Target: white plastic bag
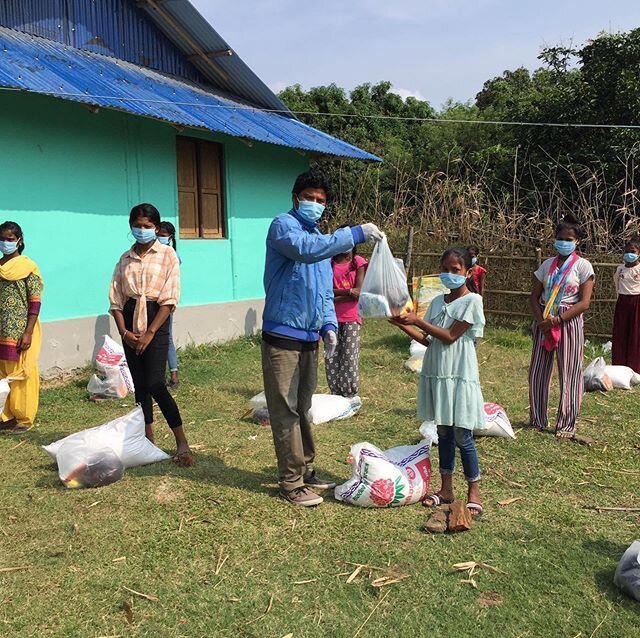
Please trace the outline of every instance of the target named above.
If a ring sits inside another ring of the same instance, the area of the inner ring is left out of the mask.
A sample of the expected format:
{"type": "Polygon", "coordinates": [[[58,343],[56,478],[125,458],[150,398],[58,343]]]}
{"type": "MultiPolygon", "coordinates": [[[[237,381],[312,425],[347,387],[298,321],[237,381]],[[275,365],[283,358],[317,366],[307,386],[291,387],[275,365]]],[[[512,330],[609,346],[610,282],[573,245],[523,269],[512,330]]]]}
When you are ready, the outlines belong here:
{"type": "Polygon", "coordinates": [[[477,428],[473,430],[474,436],[482,436],[505,437],[516,438],[509,419],[503,407],[494,403],[484,403],[485,421],[485,428],[477,428]]]}
{"type": "MultiPolygon", "coordinates": [[[[319,425],[330,421],[341,420],[349,418],[358,412],[362,405],[362,400],[358,397],[348,398],[335,395],[321,394],[314,394],[312,398],[312,406],[310,412],[310,417],[312,425],[319,425]]],[[[250,401],[251,417],[253,421],[262,425],[269,425],[270,423],[266,400],[264,392],[252,397],[250,401]]]]}
{"type": "Polygon", "coordinates": [[[640,601],[640,540],[636,540],[631,545],[624,553],[617,567],[614,577],[614,584],[626,594],[636,600],[640,601]]]}
{"type": "Polygon", "coordinates": [[[0,414],[4,409],[5,405],[10,393],[10,387],[8,379],[4,378],[5,379],[0,379],[0,414]]]}
{"type": "Polygon", "coordinates": [[[607,366],[604,358],[598,357],[591,362],[584,371],[583,375],[584,379],[584,388],[586,392],[597,391],[601,391],[605,392],[613,389],[613,385],[611,380],[606,371],[607,366]]]}
{"type": "Polygon", "coordinates": [[[122,346],[105,334],[103,344],[97,353],[95,364],[99,375],[93,375],[88,384],[87,390],[92,397],[111,398],[124,398],[129,392],[134,393],[134,386],[122,346]]]}
{"type": "Polygon", "coordinates": [[[59,477],[65,486],[71,489],[97,487],[108,485],[121,479],[124,474],[124,465],[122,461],[110,446],[105,433],[94,430],[85,430],[79,437],[67,439],[60,447],[57,458],[59,477]]]}
{"type": "Polygon", "coordinates": [[[419,431],[421,435],[425,441],[430,441],[431,445],[438,445],[438,440],[437,424],[432,421],[425,421],[420,425],[419,431]]]}
{"type": "Polygon", "coordinates": [[[134,410],[123,416],[97,427],[75,433],[42,448],[56,460],[63,444],[73,440],[79,440],[87,442],[91,449],[88,451],[95,452],[105,448],[112,449],[126,468],[139,466],[169,459],[171,457],[146,439],[144,417],[141,406],[137,406],[134,410]]]}
{"type": "Polygon", "coordinates": [[[357,444],[351,447],[352,466],[352,478],[335,489],[334,495],[337,500],[364,507],[387,507],[411,504],[421,501],[428,493],[431,474],[430,448],[431,440],[424,440],[416,445],[400,446],[384,451],[367,442],[357,444]]]}
{"type": "Polygon", "coordinates": [[[412,339],[410,346],[410,357],[404,362],[404,368],[412,372],[421,373],[423,361],[427,347],[420,343],[412,339]]]}
{"type": "Polygon", "coordinates": [[[408,289],[406,273],[401,261],[394,258],[388,244],[386,236],[375,245],[363,282],[359,300],[359,310],[362,317],[388,317],[398,315],[414,307],[408,289]]]}
{"type": "Polygon", "coordinates": [[[605,373],[611,381],[614,389],[621,389],[630,390],[636,378],[636,374],[632,368],[625,366],[615,365],[617,366],[607,365],[605,368],[605,373]]]}
{"type": "Polygon", "coordinates": [[[312,424],[317,425],[331,421],[347,419],[356,414],[360,409],[362,405],[362,400],[358,397],[347,398],[335,395],[321,394],[314,394],[312,400],[312,406],[310,412],[310,416],[312,424]]]}

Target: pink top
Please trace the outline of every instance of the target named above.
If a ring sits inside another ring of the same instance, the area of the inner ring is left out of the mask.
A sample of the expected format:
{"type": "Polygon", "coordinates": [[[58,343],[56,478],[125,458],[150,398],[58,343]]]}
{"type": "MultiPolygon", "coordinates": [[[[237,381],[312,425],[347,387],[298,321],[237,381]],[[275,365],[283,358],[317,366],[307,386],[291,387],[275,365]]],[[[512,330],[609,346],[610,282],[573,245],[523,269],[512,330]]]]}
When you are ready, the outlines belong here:
{"type": "MultiPolygon", "coordinates": [[[[360,256],[356,255],[354,260],[350,260],[343,263],[332,263],[333,273],[333,288],[349,290],[355,286],[357,269],[367,266],[367,261],[360,256]],[[353,261],[355,261],[355,270],[353,267],[353,261]]],[[[358,312],[358,300],[350,297],[335,297],[335,304],[336,316],[339,323],[356,322],[361,324],[362,320],[358,312]]]]}

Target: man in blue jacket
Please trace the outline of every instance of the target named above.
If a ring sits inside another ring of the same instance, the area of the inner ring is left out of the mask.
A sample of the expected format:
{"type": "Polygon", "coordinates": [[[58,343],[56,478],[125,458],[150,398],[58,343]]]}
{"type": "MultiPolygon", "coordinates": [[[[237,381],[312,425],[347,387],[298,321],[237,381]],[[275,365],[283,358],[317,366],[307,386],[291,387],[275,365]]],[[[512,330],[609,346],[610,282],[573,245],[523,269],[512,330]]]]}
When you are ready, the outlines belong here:
{"type": "Polygon", "coordinates": [[[315,449],[309,417],[312,397],[317,385],[318,348],[320,337],[324,341],[325,357],[331,358],[337,346],[337,321],[334,308],[331,257],[351,250],[355,244],[382,239],[382,234],[374,224],[343,228],[325,236],[318,230],[318,223],[324,210],[329,192],[328,182],[324,175],[314,170],[298,175],[293,188],[293,209],[273,219],[267,235],[264,283],[266,297],[262,329],[262,363],[264,386],[278,466],[280,496],[294,505],[313,506],[323,503],[323,498],[308,488],[331,489],[336,484],[318,478],[313,468],[315,449]]]}

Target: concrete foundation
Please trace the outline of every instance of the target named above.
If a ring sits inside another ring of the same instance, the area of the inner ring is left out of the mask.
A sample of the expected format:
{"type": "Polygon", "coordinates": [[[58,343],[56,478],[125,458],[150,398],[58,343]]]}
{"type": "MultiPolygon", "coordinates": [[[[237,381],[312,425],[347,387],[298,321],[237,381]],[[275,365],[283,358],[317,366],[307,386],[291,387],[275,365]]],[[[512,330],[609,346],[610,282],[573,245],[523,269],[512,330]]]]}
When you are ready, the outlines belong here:
{"type": "MultiPolygon", "coordinates": [[[[178,307],[174,317],[174,339],[178,347],[196,344],[213,343],[254,334],[260,329],[264,299],[253,299],[240,301],[194,306],[178,307]]],[[[104,335],[108,334],[115,339],[120,340],[113,320],[108,314],[99,316],[43,323],[43,342],[40,360],[40,370],[43,377],[53,377],[62,371],[82,367],[93,361],[102,341],[104,335]]]]}

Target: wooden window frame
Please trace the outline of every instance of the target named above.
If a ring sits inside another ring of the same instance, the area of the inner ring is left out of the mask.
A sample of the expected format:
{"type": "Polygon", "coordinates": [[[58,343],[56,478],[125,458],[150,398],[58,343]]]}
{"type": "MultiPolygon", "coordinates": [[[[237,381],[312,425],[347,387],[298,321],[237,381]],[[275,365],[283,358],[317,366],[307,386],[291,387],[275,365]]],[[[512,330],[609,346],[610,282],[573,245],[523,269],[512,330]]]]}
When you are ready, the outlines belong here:
{"type": "Polygon", "coordinates": [[[180,239],[227,239],[224,189],[224,161],[223,146],[218,143],[194,137],[184,136],[176,136],[176,151],[179,234],[180,239]]]}

